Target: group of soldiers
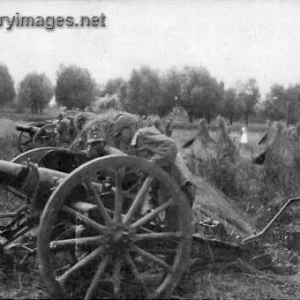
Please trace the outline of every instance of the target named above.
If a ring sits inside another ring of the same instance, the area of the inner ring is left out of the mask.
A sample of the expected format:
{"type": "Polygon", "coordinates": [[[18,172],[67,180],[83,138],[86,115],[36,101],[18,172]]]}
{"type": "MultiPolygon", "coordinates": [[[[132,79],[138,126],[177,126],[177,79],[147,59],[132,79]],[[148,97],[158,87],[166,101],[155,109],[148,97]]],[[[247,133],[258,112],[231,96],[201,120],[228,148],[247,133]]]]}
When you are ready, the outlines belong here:
{"type": "MultiPolygon", "coordinates": [[[[87,148],[84,150],[90,159],[115,154],[119,155],[122,154],[133,155],[147,159],[148,161],[158,165],[168,173],[179,185],[191,207],[195,199],[196,188],[192,176],[179,152],[176,144],[174,140],[168,136],[155,124],[143,128],[139,128],[139,121],[135,115],[126,112],[122,112],[115,117],[113,121],[113,135],[114,145],[107,145],[103,131],[95,129],[89,132],[86,144],[87,148]]],[[[61,113],[58,118],[57,129],[58,137],[61,141],[66,143],[70,141],[70,134],[71,122],[61,113]]],[[[162,196],[165,193],[161,187],[162,196]]]]}
{"type": "Polygon", "coordinates": [[[119,113],[113,121],[113,128],[114,146],[108,146],[106,143],[102,131],[95,132],[88,138],[87,143],[88,147],[86,151],[90,154],[91,159],[105,155],[118,154],[124,153],[130,155],[134,155],[146,159],[150,162],[156,164],[166,171],[179,185],[191,207],[192,206],[195,198],[196,188],[192,176],[179,152],[176,144],[174,140],[167,136],[154,126],[139,128],[138,124],[139,124],[138,120],[133,114],[127,113],[119,113]]]}

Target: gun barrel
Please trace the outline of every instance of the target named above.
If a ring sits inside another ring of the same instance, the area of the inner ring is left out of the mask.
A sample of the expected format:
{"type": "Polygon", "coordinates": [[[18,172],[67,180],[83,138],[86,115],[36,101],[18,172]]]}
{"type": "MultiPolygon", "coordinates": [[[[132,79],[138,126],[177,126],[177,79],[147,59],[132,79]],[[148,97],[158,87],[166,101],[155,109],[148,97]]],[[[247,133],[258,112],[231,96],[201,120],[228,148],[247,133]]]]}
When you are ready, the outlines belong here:
{"type": "Polygon", "coordinates": [[[2,160],[0,160],[0,184],[3,185],[7,185],[18,188],[21,187],[22,183],[28,175],[29,169],[24,165],[15,164],[13,163],[2,160]]]}
{"type": "MultiPolygon", "coordinates": [[[[2,160],[0,160],[0,186],[4,187],[12,192],[12,193],[19,194],[30,200],[31,206],[35,208],[38,211],[42,211],[53,191],[62,179],[66,178],[69,174],[51,169],[40,167],[36,164],[31,163],[25,164],[19,164],[2,160]]],[[[86,195],[84,185],[79,185],[71,194],[72,201],[82,201],[86,195]]],[[[100,191],[103,187],[101,183],[93,182],[92,184],[100,191]]]]}
{"type": "Polygon", "coordinates": [[[20,124],[18,124],[17,123],[16,128],[17,131],[26,132],[31,134],[35,134],[39,129],[39,127],[33,126],[24,125],[20,124]]]}
{"type": "Polygon", "coordinates": [[[37,165],[30,163],[26,165],[17,164],[12,162],[8,162],[0,159],[0,185],[12,188],[31,198],[35,202],[31,204],[35,205],[34,206],[38,205],[40,209],[43,208],[39,205],[43,205],[50,196],[52,192],[52,188],[56,186],[59,179],[65,178],[69,174],[50,169],[42,168],[37,167],[37,165]],[[35,203],[38,199],[39,203],[35,203]]]}

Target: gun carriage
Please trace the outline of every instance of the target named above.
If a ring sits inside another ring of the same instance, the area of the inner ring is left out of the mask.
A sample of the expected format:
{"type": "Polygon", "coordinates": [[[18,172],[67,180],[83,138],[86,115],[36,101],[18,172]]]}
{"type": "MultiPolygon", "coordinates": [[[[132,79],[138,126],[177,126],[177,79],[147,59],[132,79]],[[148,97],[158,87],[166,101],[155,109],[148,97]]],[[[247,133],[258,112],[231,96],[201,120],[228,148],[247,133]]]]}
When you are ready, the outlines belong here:
{"type": "Polygon", "coordinates": [[[1,213],[0,218],[8,221],[0,227],[1,253],[4,258],[17,245],[24,254],[21,263],[33,254],[37,253],[42,277],[49,291],[54,297],[93,298],[117,298],[121,297],[146,298],[154,298],[169,297],[187,268],[191,249],[192,223],[191,209],[185,200],[179,187],[162,169],[140,158],[129,156],[110,156],[89,160],[84,153],[74,153],[66,149],[48,148],[35,149],[22,154],[10,162],[0,160],[0,183],[4,190],[2,197],[22,199],[24,205],[15,212],[1,213]],[[162,203],[153,202],[153,186],[158,183],[163,186],[167,192],[162,203]],[[177,215],[176,226],[167,220],[170,213],[177,215]],[[30,243],[23,243],[27,236],[31,236],[30,243]],[[36,242],[31,243],[35,239],[34,230],[37,230],[36,242]]]}
{"type": "Polygon", "coordinates": [[[57,133],[56,128],[56,124],[49,122],[34,122],[26,125],[20,124],[16,124],[16,130],[20,132],[18,139],[18,148],[20,152],[24,152],[29,150],[33,148],[47,146],[56,146],[56,137],[57,133]]]}
{"type": "MultiPolygon", "coordinates": [[[[16,124],[16,130],[20,132],[18,139],[18,148],[21,153],[29,150],[34,148],[50,146],[58,146],[61,144],[58,138],[57,123],[58,122],[49,121],[45,122],[36,122],[30,123],[26,125],[22,124],[16,124]]],[[[73,123],[73,119],[70,117],[67,118],[71,121],[70,134],[70,142],[74,140],[77,133],[73,123]]]]}

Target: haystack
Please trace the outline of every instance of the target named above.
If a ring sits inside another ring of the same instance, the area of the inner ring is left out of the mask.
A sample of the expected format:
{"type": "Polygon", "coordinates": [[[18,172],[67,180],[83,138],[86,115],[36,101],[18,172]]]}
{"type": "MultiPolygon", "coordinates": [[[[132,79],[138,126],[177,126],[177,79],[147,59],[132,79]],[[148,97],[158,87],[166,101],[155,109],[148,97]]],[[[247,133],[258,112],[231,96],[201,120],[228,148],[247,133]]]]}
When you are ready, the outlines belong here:
{"type": "Polygon", "coordinates": [[[278,166],[283,165],[287,167],[293,167],[295,159],[295,149],[296,145],[292,138],[285,134],[283,124],[278,123],[273,134],[272,141],[270,137],[265,151],[265,164],[267,167],[272,166],[273,168],[278,166]]]}
{"type": "Polygon", "coordinates": [[[276,131],[273,140],[266,148],[254,161],[254,163],[263,164],[266,172],[266,185],[269,190],[274,193],[276,192],[286,198],[291,197],[300,192],[300,166],[299,143],[286,134],[284,124],[278,123],[276,127],[276,131]]]}
{"type": "Polygon", "coordinates": [[[264,134],[260,140],[259,139],[258,145],[264,146],[268,146],[268,145],[272,144],[277,134],[277,123],[273,123],[273,124],[269,126],[268,131],[264,134]]]}
{"type": "Polygon", "coordinates": [[[298,123],[294,126],[292,126],[288,128],[285,130],[285,134],[286,134],[291,138],[297,142],[300,142],[300,123],[298,123]]]}
{"type": "Polygon", "coordinates": [[[218,160],[228,159],[233,163],[237,161],[240,157],[238,150],[226,131],[226,128],[225,121],[222,117],[218,117],[217,119],[218,133],[218,138],[216,148],[217,146],[217,156],[218,160]]]}
{"type": "Polygon", "coordinates": [[[293,167],[295,160],[296,148],[296,144],[294,140],[285,132],[284,127],[282,123],[277,123],[276,127],[271,127],[265,138],[260,141],[260,144],[266,145],[266,148],[260,156],[264,155],[264,159],[262,162],[268,167],[275,167],[279,165],[283,165],[289,167],[293,167]]]}
{"type": "Polygon", "coordinates": [[[97,115],[93,114],[93,115],[94,116],[90,115],[91,119],[86,122],[84,126],[84,127],[70,147],[72,150],[76,150],[76,146],[80,140],[81,140],[85,141],[87,138],[90,132],[96,130],[102,132],[103,134],[104,139],[106,140],[108,145],[113,146],[114,146],[113,134],[113,130],[114,120],[116,116],[123,112],[115,110],[112,109],[97,115]]]}
{"type": "Polygon", "coordinates": [[[118,110],[120,111],[124,109],[123,105],[120,100],[119,96],[115,94],[111,95],[105,95],[105,96],[98,99],[95,104],[96,107],[95,110],[96,113],[103,113],[109,110],[118,110]]]}
{"type": "Polygon", "coordinates": [[[78,132],[80,132],[88,123],[96,118],[96,114],[95,114],[91,112],[81,112],[76,115],[74,119],[74,124],[78,132]]]}
{"type": "Polygon", "coordinates": [[[210,136],[206,127],[206,122],[205,120],[201,120],[200,125],[199,131],[198,131],[197,135],[190,140],[188,141],[182,146],[183,152],[186,155],[194,156],[195,157],[199,160],[207,162],[211,160],[212,159],[216,159],[217,155],[216,147],[216,143],[210,136]]]}

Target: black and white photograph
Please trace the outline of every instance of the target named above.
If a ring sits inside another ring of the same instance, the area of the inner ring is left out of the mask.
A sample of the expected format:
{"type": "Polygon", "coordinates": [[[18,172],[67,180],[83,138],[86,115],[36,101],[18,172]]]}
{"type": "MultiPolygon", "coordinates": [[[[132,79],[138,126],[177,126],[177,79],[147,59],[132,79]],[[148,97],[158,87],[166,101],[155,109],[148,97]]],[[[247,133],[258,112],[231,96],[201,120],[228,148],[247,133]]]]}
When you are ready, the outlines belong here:
{"type": "Polygon", "coordinates": [[[11,299],[299,299],[300,288],[300,2],[293,0],[207,0],[44,0],[1,0],[0,8],[0,299],[11,299]]]}

